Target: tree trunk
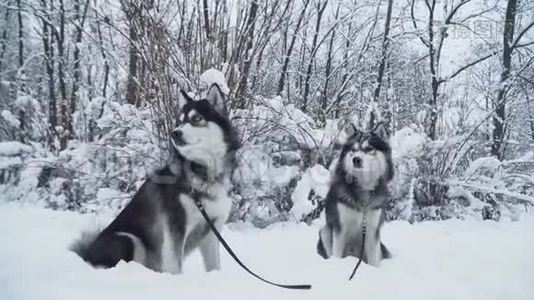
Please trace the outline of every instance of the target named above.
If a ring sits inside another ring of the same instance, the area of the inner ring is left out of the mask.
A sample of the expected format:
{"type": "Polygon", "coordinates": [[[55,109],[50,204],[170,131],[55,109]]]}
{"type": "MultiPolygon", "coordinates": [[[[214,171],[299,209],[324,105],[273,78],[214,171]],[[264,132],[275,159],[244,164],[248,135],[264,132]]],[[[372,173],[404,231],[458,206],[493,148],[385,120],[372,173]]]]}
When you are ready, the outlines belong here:
{"type": "MultiPolygon", "coordinates": [[[[2,31],[1,43],[0,48],[0,79],[1,81],[2,71],[3,71],[2,64],[5,54],[7,43],[7,38],[8,28],[7,24],[9,24],[10,9],[6,9],[4,15],[4,23],[5,25],[3,30],[2,31]]],[[[10,4],[8,1],[7,5],[9,6],[10,4]]]]}
{"type": "Polygon", "coordinates": [[[315,31],[312,43],[311,52],[308,65],[307,67],[303,97],[303,102],[301,107],[302,111],[306,113],[308,108],[308,99],[310,86],[310,82],[313,64],[315,60],[315,55],[317,51],[317,47],[318,37],[320,30],[322,17],[328,2],[328,0],[326,0],[322,6],[321,6],[320,2],[317,6],[318,11],[316,23],[315,31]]]}
{"type": "Polygon", "coordinates": [[[512,47],[515,25],[515,21],[517,4],[517,0],[508,0],[505,18],[503,40],[503,50],[502,63],[503,69],[500,76],[500,85],[495,105],[495,114],[493,118],[493,140],[491,148],[491,154],[501,160],[504,158],[504,151],[503,146],[505,134],[506,112],[506,96],[509,86],[508,80],[510,76],[512,53],[513,49],[512,47]]]}
{"type": "MultiPolygon", "coordinates": [[[[57,115],[57,102],[55,90],[54,65],[54,52],[53,50],[54,36],[51,31],[54,29],[49,28],[50,20],[50,16],[44,17],[42,29],[43,34],[42,35],[44,55],[45,57],[45,67],[47,75],[48,87],[48,117],[49,133],[48,142],[52,149],[54,149],[54,142],[57,137],[57,133],[56,129],[58,124],[57,115]]],[[[42,0],[43,12],[48,12],[46,0],[42,0]]]]}
{"type": "Polygon", "coordinates": [[[17,0],[17,7],[18,13],[17,11],[18,21],[18,57],[19,67],[22,67],[24,63],[24,52],[23,31],[22,10],[21,4],[21,0],[17,0]]]}
{"type": "Polygon", "coordinates": [[[207,39],[210,40],[212,39],[212,35],[210,30],[209,19],[209,11],[208,0],[203,0],[203,6],[204,24],[207,39]]]}
{"type": "MultiPolygon", "coordinates": [[[[325,81],[323,91],[321,106],[321,112],[320,116],[321,120],[319,121],[325,122],[327,117],[327,112],[326,112],[328,105],[328,92],[330,80],[331,73],[332,61],[333,48],[335,37],[336,31],[337,30],[333,29],[331,35],[328,47],[327,59],[325,69],[325,81]]],[[[340,8],[339,2],[335,14],[335,21],[338,21],[339,12],[340,8]]]]}
{"type": "Polygon", "coordinates": [[[138,93],[137,73],[138,63],[138,55],[135,44],[137,41],[137,34],[134,23],[130,25],[129,32],[130,45],[129,56],[129,65],[128,69],[129,71],[128,75],[127,92],[127,100],[130,104],[139,106],[137,105],[141,104],[137,102],[138,93]]]}
{"type": "MultiPolygon", "coordinates": [[[[373,100],[378,105],[385,69],[387,64],[387,60],[389,44],[389,36],[391,17],[392,12],[393,0],[388,0],[388,4],[386,17],[382,48],[381,54],[381,58],[378,71],[377,80],[376,86],[374,91],[373,100]]],[[[373,127],[376,120],[375,112],[373,111],[371,114],[370,126],[373,127]]]]}
{"type": "Polygon", "coordinates": [[[434,43],[434,14],[435,10],[436,0],[432,0],[432,2],[429,8],[428,31],[428,36],[429,64],[431,76],[431,97],[429,100],[429,113],[427,127],[427,135],[431,138],[429,139],[435,140],[437,136],[437,131],[438,109],[437,105],[438,99],[438,94],[439,84],[437,70],[436,66],[438,62],[436,60],[436,51],[434,43]]]}
{"type": "MultiPolygon", "coordinates": [[[[80,0],[75,0],[74,2],[75,20],[79,21],[76,29],[75,36],[74,52],[73,81],[70,104],[70,115],[72,116],[75,112],[77,104],[79,100],[79,90],[81,74],[80,65],[80,50],[79,46],[81,46],[83,29],[84,25],[89,4],[89,0],[87,0],[83,9],[83,13],[81,15],[80,0]]],[[[70,137],[73,137],[74,133],[72,130],[70,133],[70,137]]]]}
{"type": "Polygon", "coordinates": [[[140,99],[138,93],[139,88],[138,77],[138,68],[139,54],[137,50],[137,43],[139,38],[135,20],[140,20],[141,12],[140,13],[141,7],[137,7],[136,3],[128,1],[121,1],[121,7],[129,21],[129,31],[128,35],[130,44],[129,49],[128,75],[126,97],[127,102],[133,105],[140,106],[140,99]]]}
{"type": "Polygon", "coordinates": [[[104,80],[102,90],[102,96],[105,98],[107,94],[107,89],[109,78],[109,73],[110,69],[106,54],[106,52],[104,48],[100,23],[101,22],[97,21],[97,28],[98,40],[99,40],[102,57],[104,64],[104,80]]]}
{"type": "Polygon", "coordinates": [[[61,106],[61,113],[62,131],[60,135],[60,149],[62,150],[66,148],[68,139],[71,133],[72,129],[72,125],[71,118],[68,107],[69,107],[66,86],[64,69],[65,65],[65,34],[65,12],[64,1],[60,0],[60,12],[59,37],[56,41],[58,49],[58,72],[59,86],[61,106]]]}
{"type": "Polygon", "coordinates": [[[255,68],[256,72],[254,72],[253,79],[251,85],[253,87],[255,87],[257,83],[258,75],[258,71],[260,70],[263,60],[264,50],[266,49],[266,45],[263,47],[262,47],[258,55],[255,68]]]}
{"type": "MultiPolygon", "coordinates": [[[[339,104],[343,98],[343,93],[346,88],[347,84],[346,84],[350,78],[348,68],[349,52],[351,41],[347,38],[344,44],[343,63],[342,65],[343,69],[343,75],[341,80],[340,89],[336,94],[337,94],[332,105],[335,105],[335,109],[331,108],[334,112],[334,118],[339,118],[340,114],[339,104]]],[[[348,25],[348,31],[346,32],[351,32],[352,26],[352,18],[348,25]]],[[[325,112],[329,114],[329,111],[325,112]]]]}
{"type": "Polygon", "coordinates": [[[531,107],[531,100],[530,96],[526,93],[525,93],[526,95],[527,103],[528,121],[530,126],[531,134],[531,138],[533,142],[534,140],[534,112],[532,112],[531,107]]]}
{"type": "Polygon", "coordinates": [[[280,77],[277,88],[277,95],[281,95],[284,87],[290,60],[291,56],[296,40],[299,31],[303,20],[305,15],[306,10],[311,0],[304,0],[304,6],[299,15],[295,30],[291,39],[290,45],[285,54],[280,77]]]}
{"type": "Polygon", "coordinates": [[[249,14],[247,22],[247,42],[244,55],[245,55],[245,58],[242,71],[240,75],[240,80],[237,91],[236,96],[236,104],[238,108],[244,108],[245,104],[244,100],[247,92],[247,81],[250,70],[252,59],[252,55],[251,51],[253,46],[254,32],[257,12],[258,8],[258,4],[257,0],[253,0],[250,7],[249,14]]]}

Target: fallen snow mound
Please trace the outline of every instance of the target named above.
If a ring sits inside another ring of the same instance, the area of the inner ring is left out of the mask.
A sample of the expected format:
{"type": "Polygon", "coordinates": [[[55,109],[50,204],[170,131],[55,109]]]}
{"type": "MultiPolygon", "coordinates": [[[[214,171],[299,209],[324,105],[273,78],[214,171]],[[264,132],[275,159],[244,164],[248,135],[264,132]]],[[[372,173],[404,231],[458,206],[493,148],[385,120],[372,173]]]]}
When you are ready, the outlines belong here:
{"type": "Polygon", "coordinates": [[[446,221],[421,223],[413,225],[403,222],[388,223],[384,226],[383,239],[394,255],[393,259],[385,261],[380,269],[362,264],[352,283],[347,280],[356,260],[352,258],[324,260],[314,252],[319,223],[308,226],[301,223],[282,223],[260,230],[245,224],[231,224],[222,232],[243,261],[266,278],[284,283],[313,285],[312,291],[298,291],[279,289],[256,280],[239,268],[226,253],[222,253],[222,271],[205,273],[199,255],[195,254],[186,261],[184,274],[175,276],[153,272],[136,263],[121,263],[111,270],[93,269],[66,248],[84,229],[106,224],[112,216],[81,215],[71,212],[60,212],[29,207],[20,208],[0,203],[0,234],[3,240],[0,249],[0,299],[18,300],[29,299],[91,299],[159,299],[256,299],[420,299],[447,300],[534,299],[534,255],[534,215],[526,215],[517,222],[446,221]]]}

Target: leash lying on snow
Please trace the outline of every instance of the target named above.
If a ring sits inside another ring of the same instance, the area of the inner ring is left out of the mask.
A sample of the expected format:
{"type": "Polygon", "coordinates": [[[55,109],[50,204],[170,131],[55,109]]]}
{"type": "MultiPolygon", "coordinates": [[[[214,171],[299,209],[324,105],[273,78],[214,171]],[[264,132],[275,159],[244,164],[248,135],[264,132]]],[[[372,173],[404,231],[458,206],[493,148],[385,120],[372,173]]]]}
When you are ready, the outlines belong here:
{"type": "Polygon", "coordinates": [[[366,221],[367,223],[367,206],[365,206],[363,211],[362,222],[362,243],[360,251],[359,259],[351,274],[348,281],[352,280],[363,259],[364,249],[366,237],[367,226],[366,221]]]}
{"type": "Polygon", "coordinates": [[[194,197],[194,201],[197,207],[203,216],[209,226],[211,230],[216,236],[220,242],[233,259],[246,271],[253,276],[262,281],[267,283],[281,288],[292,289],[311,289],[311,285],[287,285],[275,283],[265,279],[251,271],[237,256],[232,250],[231,248],[224,239],[215,226],[212,222],[204,208],[203,204],[201,202],[200,197],[194,197]]]}

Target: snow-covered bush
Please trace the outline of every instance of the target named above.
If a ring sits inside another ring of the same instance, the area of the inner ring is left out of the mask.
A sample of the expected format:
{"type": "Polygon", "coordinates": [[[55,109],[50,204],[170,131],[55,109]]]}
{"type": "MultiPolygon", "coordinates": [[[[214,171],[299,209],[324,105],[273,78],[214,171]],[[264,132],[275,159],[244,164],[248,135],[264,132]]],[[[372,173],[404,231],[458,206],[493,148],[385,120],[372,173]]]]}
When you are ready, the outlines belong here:
{"type": "Polygon", "coordinates": [[[504,214],[514,219],[516,212],[521,206],[534,204],[534,181],[532,175],[534,171],[534,161],[531,153],[515,160],[501,162],[493,157],[476,157],[479,153],[472,151],[468,140],[461,136],[445,140],[431,141],[415,126],[401,128],[391,138],[395,168],[395,176],[390,186],[392,195],[386,212],[388,219],[401,219],[416,221],[471,217],[479,219],[492,219],[497,220],[504,214]]]}
{"type": "Polygon", "coordinates": [[[281,97],[269,98],[257,97],[249,109],[236,110],[233,114],[233,121],[241,135],[243,145],[237,156],[238,164],[234,178],[236,201],[231,220],[247,220],[258,226],[265,226],[277,221],[296,220],[311,220],[318,217],[319,207],[326,193],[329,173],[324,166],[328,166],[334,157],[334,145],[341,132],[338,120],[327,120],[324,126],[320,126],[308,115],[294,105],[286,103],[281,97]]]}
{"type": "Polygon", "coordinates": [[[492,157],[482,157],[473,161],[462,176],[450,179],[448,184],[452,187],[448,194],[448,198],[453,198],[460,199],[472,208],[476,216],[485,219],[489,219],[498,220],[504,216],[511,219],[516,219],[520,210],[525,207],[534,205],[534,153],[531,151],[526,154],[518,158],[512,160],[500,161],[492,157]]]}
{"type": "Polygon", "coordinates": [[[41,104],[34,98],[30,95],[19,91],[11,102],[0,102],[0,141],[11,141],[16,140],[24,143],[28,143],[31,141],[44,142],[45,138],[47,135],[47,127],[45,115],[43,114],[41,104]]]}
{"type": "MultiPolygon", "coordinates": [[[[149,107],[141,108],[96,97],[78,114],[77,131],[89,121],[94,141],[81,138],[70,141],[66,149],[54,155],[39,143],[1,142],[0,147],[0,191],[6,200],[37,203],[56,209],[65,209],[85,212],[109,209],[116,212],[123,207],[144,180],[146,174],[165,163],[168,143],[159,126],[160,119],[149,107]]],[[[264,227],[276,222],[289,220],[310,222],[319,217],[336,157],[339,153],[337,145],[343,142],[342,121],[327,119],[321,126],[294,105],[280,97],[270,98],[255,97],[247,109],[232,110],[231,116],[242,140],[242,147],[237,154],[236,169],[233,176],[233,207],[229,221],[247,221],[259,227],[264,227]]],[[[391,197],[386,210],[387,218],[415,221],[470,217],[497,220],[502,217],[515,218],[517,210],[534,202],[534,160],[532,152],[518,159],[500,162],[487,156],[463,136],[437,141],[430,141],[419,127],[411,125],[394,132],[390,140],[396,175],[390,185],[391,197]]],[[[5,108],[0,115],[0,121],[18,126],[16,116],[5,108]]],[[[211,70],[204,80],[221,80],[220,74],[211,70]]]]}
{"type": "Polygon", "coordinates": [[[330,180],[330,171],[321,165],[317,164],[305,171],[292,193],[291,197],[293,204],[290,213],[299,221],[304,221],[309,223],[313,220],[318,218],[320,213],[324,207],[324,199],[328,192],[330,180]]]}
{"type": "Polygon", "coordinates": [[[6,199],[11,201],[38,202],[42,205],[56,209],[65,209],[85,212],[99,210],[103,208],[120,209],[129,198],[137,189],[146,174],[162,164],[165,160],[165,144],[152,134],[151,116],[147,111],[141,110],[130,105],[113,102],[104,102],[102,107],[103,111],[100,118],[95,121],[99,139],[95,142],[85,143],[71,140],[67,148],[56,155],[41,148],[33,152],[32,147],[14,142],[4,142],[0,151],[0,167],[3,180],[1,188],[8,195],[6,199]],[[13,174],[17,174],[17,179],[13,179],[13,174]]]}

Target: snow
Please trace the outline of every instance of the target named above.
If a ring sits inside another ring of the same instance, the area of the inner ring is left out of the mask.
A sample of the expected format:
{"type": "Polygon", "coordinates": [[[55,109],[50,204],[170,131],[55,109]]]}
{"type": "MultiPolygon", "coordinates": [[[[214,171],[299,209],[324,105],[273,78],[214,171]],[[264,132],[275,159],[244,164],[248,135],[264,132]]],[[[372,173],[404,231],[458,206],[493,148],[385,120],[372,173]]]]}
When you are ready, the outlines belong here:
{"type": "Polygon", "coordinates": [[[331,146],[339,136],[341,132],[338,120],[326,120],[325,128],[320,128],[310,116],[293,104],[287,103],[279,96],[271,98],[257,97],[259,104],[254,106],[251,110],[235,110],[234,113],[235,124],[243,130],[244,141],[255,134],[267,125],[272,126],[279,136],[287,136],[300,147],[308,149],[327,148],[331,146]]]}
{"type": "Polygon", "coordinates": [[[310,201],[309,196],[312,191],[318,196],[324,199],[328,191],[330,179],[330,171],[321,165],[317,164],[305,171],[293,192],[291,197],[293,204],[291,211],[291,213],[299,219],[313,211],[316,207],[316,205],[310,201]]]}
{"type": "Polygon", "coordinates": [[[225,75],[220,71],[213,68],[210,68],[203,73],[201,74],[200,79],[201,86],[207,89],[213,84],[216,83],[224,94],[228,95],[230,91],[230,90],[226,83],[225,75]]]}
{"type": "Polygon", "coordinates": [[[497,169],[501,166],[501,163],[497,158],[493,157],[481,157],[472,162],[471,163],[469,167],[465,172],[465,177],[475,176],[477,172],[481,172],[485,170],[486,170],[491,173],[495,173],[497,169]]]}
{"type": "Polygon", "coordinates": [[[507,163],[515,163],[530,162],[534,162],[534,151],[528,151],[528,152],[521,156],[515,159],[507,161],[507,163]]]}
{"type": "Polygon", "coordinates": [[[1,115],[10,125],[16,128],[18,128],[20,125],[20,121],[16,118],[17,117],[10,112],[12,111],[6,110],[2,110],[1,115]]]}
{"type": "Polygon", "coordinates": [[[20,157],[1,157],[0,160],[0,170],[7,169],[11,167],[16,167],[22,164],[22,159],[21,161],[20,157]]]}
{"type": "Polygon", "coordinates": [[[8,141],[6,142],[0,142],[0,156],[14,156],[19,155],[25,153],[29,153],[33,152],[33,148],[31,146],[15,141],[8,141]]]}
{"type": "Polygon", "coordinates": [[[390,139],[390,143],[392,150],[392,155],[394,159],[399,159],[406,156],[413,156],[418,154],[422,150],[424,145],[428,142],[428,138],[422,133],[417,132],[414,125],[407,127],[405,127],[395,132],[395,133],[390,139]]]}
{"type": "Polygon", "coordinates": [[[271,280],[291,284],[313,284],[312,291],[296,291],[280,289],[258,281],[239,268],[226,253],[222,251],[222,271],[204,273],[200,255],[195,253],[185,264],[184,274],[178,275],[155,273],[135,263],[120,263],[114,270],[93,269],[66,248],[84,229],[97,226],[101,221],[102,215],[82,215],[71,212],[61,212],[29,207],[23,208],[2,204],[0,208],[0,233],[4,240],[0,249],[0,299],[69,299],[129,299],[252,299],[339,299],[343,298],[378,299],[475,299],[533,299],[534,258],[531,254],[534,249],[534,214],[523,215],[519,222],[487,222],[454,220],[411,224],[404,222],[385,223],[382,237],[394,255],[394,259],[385,261],[379,269],[362,263],[352,283],[347,279],[355,263],[355,258],[323,260],[314,252],[319,222],[309,226],[302,223],[280,223],[261,230],[242,223],[229,225],[222,232],[235,251],[246,264],[261,275],[271,280]]]}
{"type": "Polygon", "coordinates": [[[236,170],[234,173],[234,182],[239,182],[239,184],[244,186],[247,185],[252,186],[256,183],[261,183],[268,189],[284,186],[288,185],[291,180],[299,175],[299,168],[296,166],[284,166],[276,167],[273,162],[272,158],[259,146],[248,146],[241,149],[236,170]]]}

